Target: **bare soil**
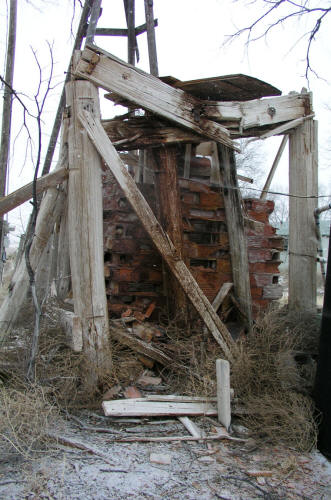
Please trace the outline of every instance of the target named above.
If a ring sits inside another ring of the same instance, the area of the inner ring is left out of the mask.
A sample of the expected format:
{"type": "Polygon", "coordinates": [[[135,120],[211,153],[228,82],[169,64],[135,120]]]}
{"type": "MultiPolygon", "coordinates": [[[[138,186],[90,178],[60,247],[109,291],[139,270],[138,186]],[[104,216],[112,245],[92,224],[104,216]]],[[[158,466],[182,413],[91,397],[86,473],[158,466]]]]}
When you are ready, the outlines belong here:
{"type": "MultiPolygon", "coordinates": [[[[139,422],[107,419],[100,414],[85,411],[80,413],[79,418],[84,425],[107,428],[113,435],[81,430],[75,420],[69,417],[64,421],[60,418],[58,428],[53,428],[56,434],[81,442],[100,453],[103,457],[51,440],[47,450],[26,461],[17,454],[3,455],[0,460],[0,499],[89,499],[93,500],[110,499],[232,499],[331,499],[331,464],[317,452],[302,454],[280,447],[258,446],[250,439],[240,443],[225,441],[210,444],[195,442],[151,443],[115,443],[113,439],[125,435],[136,436],[187,435],[186,431],[178,421],[170,420],[158,424],[154,419],[139,422]],[[171,463],[167,465],[151,463],[150,458],[151,453],[171,456],[171,463]]],[[[201,426],[211,424],[202,417],[196,421],[201,426]]]]}

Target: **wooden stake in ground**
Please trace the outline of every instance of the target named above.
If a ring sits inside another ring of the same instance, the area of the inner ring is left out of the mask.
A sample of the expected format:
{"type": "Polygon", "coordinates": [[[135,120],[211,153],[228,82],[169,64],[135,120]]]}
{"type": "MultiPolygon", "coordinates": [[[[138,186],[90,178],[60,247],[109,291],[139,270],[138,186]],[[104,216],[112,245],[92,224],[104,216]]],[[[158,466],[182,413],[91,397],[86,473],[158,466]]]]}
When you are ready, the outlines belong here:
{"type": "Polygon", "coordinates": [[[231,360],[233,359],[232,350],[233,340],[228,330],[216,313],[210,303],[183,261],[179,256],[173,244],[168,235],[164,231],[154,215],[153,212],[128,172],[112,144],[109,140],[101,124],[100,120],[96,120],[90,112],[83,110],[79,114],[80,120],[97,149],[107,165],[110,169],[142,223],[161,255],[165,260],[171,271],[178,281],[200,316],[212,334],[223,350],[226,357],[231,360]]]}
{"type": "Polygon", "coordinates": [[[94,85],[85,81],[72,81],[66,85],[67,103],[71,110],[69,129],[69,171],[68,194],[68,224],[70,263],[75,315],[80,318],[82,331],[83,349],[87,359],[85,366],[86,376],[84,383],[90,390],[95,390],[98,379],[106,375],[109,371],[111,364],[108,339],[109,332],[108,315],[104,275],[103,224],[101,160],[85,129],[81,125],[78,119],[78,115],[84,109],[88,109],[99,121],[100,117],[98,91],[94,85]]]}
{"type": "Polygon", "coordinates": [[[216,362],[217,391],[217,398],[218,420],[228,431],[231,423],[231,401],[230,378],[230,366],[228,361],[219,358],[216,362]]]}

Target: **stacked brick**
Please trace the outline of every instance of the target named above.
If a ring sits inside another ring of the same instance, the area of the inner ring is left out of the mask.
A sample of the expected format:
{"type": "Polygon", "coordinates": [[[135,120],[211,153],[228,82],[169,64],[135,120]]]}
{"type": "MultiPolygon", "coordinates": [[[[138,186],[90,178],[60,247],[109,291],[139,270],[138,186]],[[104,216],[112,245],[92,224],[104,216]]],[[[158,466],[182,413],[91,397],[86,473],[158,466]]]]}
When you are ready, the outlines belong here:
{"type": "Polygon", "coordinates": [[[271,300],[282,298],[282,288],[279,282],[279,277],[280,253],[283,249],[283,238],[276,234],[276,229],[269,224],[269,217],[274,208],[274,202],[269,200],[264,201],[252,198],[243,200],[246,213],[249,218],[262,223],[261,229],[247,229],[247,237],[248,255],[250,275],[251,291],[253,303],[253,312],[256,313],[267,308],[271,300]]]}
{"type": "MultiPolygon", "coordinates": [[[[106,290],[110,312],[118,316],[126,311],[142,313],[152,304],[162,308],[166,302],[163,282],[162,261],[143,227],[111,174],[106,173],[103,180],[104,198],[104,242],[106,290]]],[[[198,283],[210,301],[214,299],[223,282],[232,282],[232,275],[228,236],[223,199],[218,188],[209,185],[209,181],[203,177],[192,179],[179,178],[183,226],[183,253],[184,259],[198,283]]],[[[267,307],[271,300],[280,298],[282,293],[278,280],[279,253],[282,248],[282,238],[275,235],[275,230],[269,223],[269,217],[273,210],[273,202],[248,199],[243,204],[249,218],[263,223],[257,228],[247,230],[247,235],[251,285],[254,313],[267,307]]],[[[156,214],[154,186],[145,184],[139,186],[147,200],[156,214]]]]}

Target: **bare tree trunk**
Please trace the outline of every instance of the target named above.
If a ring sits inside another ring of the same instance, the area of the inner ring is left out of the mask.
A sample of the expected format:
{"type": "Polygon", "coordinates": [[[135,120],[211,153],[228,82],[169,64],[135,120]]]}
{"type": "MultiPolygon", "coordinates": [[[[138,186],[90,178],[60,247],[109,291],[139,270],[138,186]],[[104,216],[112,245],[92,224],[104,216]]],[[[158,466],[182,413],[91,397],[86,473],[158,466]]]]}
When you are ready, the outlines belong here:
{"type": "MultiPolygon", "coordinates": [[[[3,109],[2,118],[1,143],[0,146],[0,195],[1,197],[5,195],[7,174],[7,166],[9,157],[10,143],[11,120],[12,112],[12,94],[10,89],[13,85],[14,66],[16,39],[17,9],[17,0],[10,0],[10,10],[6,60],[5,80],[8,85],[4,85],[3,109]]],[[[0,219],[0,279],[2,282],[3,264],[2,258],[4,247],[4,221],[2,216],[0,219]]]]}

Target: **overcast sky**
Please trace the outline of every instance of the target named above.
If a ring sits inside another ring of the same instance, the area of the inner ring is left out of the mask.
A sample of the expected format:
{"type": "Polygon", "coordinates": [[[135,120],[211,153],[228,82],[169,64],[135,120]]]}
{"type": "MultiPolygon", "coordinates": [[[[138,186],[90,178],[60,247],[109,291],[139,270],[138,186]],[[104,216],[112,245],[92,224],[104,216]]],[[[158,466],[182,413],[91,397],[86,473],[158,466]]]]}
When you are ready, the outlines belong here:
{"type": "MultiPolygon", "coordinates": [[[[311,76],[308,84],[305,78],[305,40],[298,41],[303,33],[309,30],[309,21],[302,18],[280,27],[267,38],[254,43],[246,50],[244,36],[224,47],[226,37],[245,25],[260,12],[258,3],[224,0],[154,0],[154,13],[160,22],[156,34],[160,75],[171,75],[182,80],[186,80],[237,73],[242,73],[257,77],[277,87],[285,94],[293,90],[300,92],[302,87],[309,87],[313,91],[314,109],[319,122],[320,138],[320,178],[331,193],[330,176],[327,171],[329,164],[329,156],[326,152],[331,148],[329,133],[331,114],[327,109],[330,98],[331,67],[330,62],[330,20],[326,19],[312,48],[311,61],[320,78],[311,76]]],[[[45,76],[50,67],[46,40],[53,44],[55,82],[59,84],[50,94],[44,116],[44,144],[47,148],[47,135],[51,130],[65,71],[69,61],[73,40],[70,29],[73,12],[73,0],[18,0],[18,29],[14,88],[30,96],[34,94],[38,81],[38,72],[31,51],[31,46],[37,51],[45,76]]],[[[9,192],[30,181],[33,174],[31,158],[23,165],[25,139],[23,135],[15,143],[12,149],[9,180],[9,192]]],[[[123,0],[103,0],[103,13],[99,21],[98,27],[126,27],[123,0]]],[[[98,37],[95,43],[125,60],[127,56],[126,39],[115,37],[98,37]]],[[[6,40],[6,23],[8,0],[0,0],[0,70],[3,75],[6,40]]],[[[274,138],[264,145],[266,176],[281,138],[274,138]]],[[[27,208],[14,210],[8,219],[16,225],[16,234],[20,233],[25,223],[27,208]]],[[[148,72],[146,35],[139,35],[138,41],[141,56],[140,67],[148,72]]],[[[274,182],[287,188],[286,156],[274,182]]],[[[144,0],[136,0],[136,25],[144,23],[144,0]]],[[[16,136],[21,122],[21,111],[17,103],[14,108],[13,140],[16,136]]],[[[105,104],[102,109],[104,119],[111,114],[110,104],[105,104]]],[[[77,24],[78,14],[74,22],[74,32],[77,24]]],[[[80,10],[77,2],[77,15],[80,10]]]]}

